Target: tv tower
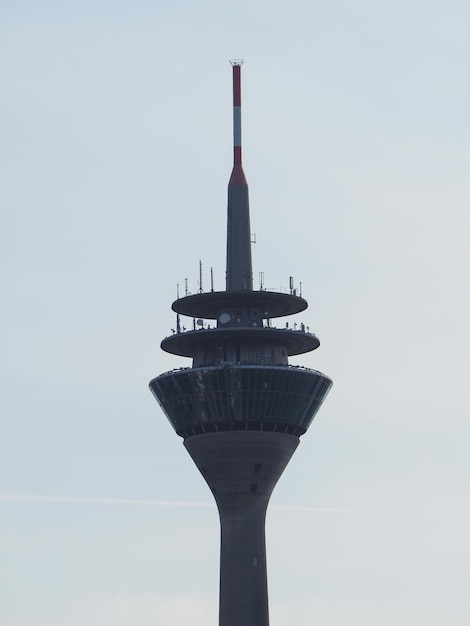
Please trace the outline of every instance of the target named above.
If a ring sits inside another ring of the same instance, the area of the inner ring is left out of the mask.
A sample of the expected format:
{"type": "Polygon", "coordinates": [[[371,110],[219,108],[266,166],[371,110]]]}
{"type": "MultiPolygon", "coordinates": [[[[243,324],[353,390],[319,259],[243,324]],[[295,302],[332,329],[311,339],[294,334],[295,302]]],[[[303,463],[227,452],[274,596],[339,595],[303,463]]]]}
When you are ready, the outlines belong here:
{"type": "Polygon", "coordinates": [[[200,284],[199,293],[178,298],[171,306],[177,317],[176,332],[162,341],[161,349],[172,354],[192,358],[192,367],[164,373],[150,381],[151,390],[212,491],[219,511],[221,534],[219,626],[269,626],[265,538],[265,516],[271,493],[332,385],[332,381],[321,372],[288,364],[288,357],[309,352],[319,347],[319,339],[302,325],[274,327],[273,320],[304,311],[309,304],[295,289],[291,278],[288,293],[253,289],[248,187],[242,166],[241,133],[241,60],[232,60],[234,163],[228,187],[226,291],[203,292],[200,284]],[[181,328],[180,316],[193,317],[192,330],[181,328]]]}

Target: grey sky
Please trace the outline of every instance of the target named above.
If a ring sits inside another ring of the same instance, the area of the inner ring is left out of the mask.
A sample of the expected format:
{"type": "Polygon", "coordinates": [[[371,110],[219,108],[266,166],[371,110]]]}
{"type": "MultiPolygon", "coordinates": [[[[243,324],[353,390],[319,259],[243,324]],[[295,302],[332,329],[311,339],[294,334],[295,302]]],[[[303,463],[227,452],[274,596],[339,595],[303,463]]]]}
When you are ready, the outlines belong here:
{"type": "Polygon", "coordinates": [[[0,243],[2,288],[0,454],[0,622],[5,626],[217,625],[218,521],[214,506],[133,506],[134,500],[211,505],[210,492],[146,387],[149,379],[164,371],[190,363],[160,352],[159,343],[175,323],[169,306],[186,279],[195,292],[201,258],[207,287],[213,265],[216,288],[224,288],[226,189],[231,167],[231,75],[228,58],[244,57],[242,84],[244,167],[250,187],[255,283],[263,270],[267,287],[287,289],[289,274],[301,283],[310,307],[301,319],[323,341],[319,351],[293,361],[331,375],[336,384],[275,490],[268,520],[268,568],[272,626],[338,626],[346,621],[363,626],[468,624],[469,537],[467,376],[469,357],[469,74],[468,3],[454,1],[210,2],[5,2],[0,9],[1,220],[0,243]]]}

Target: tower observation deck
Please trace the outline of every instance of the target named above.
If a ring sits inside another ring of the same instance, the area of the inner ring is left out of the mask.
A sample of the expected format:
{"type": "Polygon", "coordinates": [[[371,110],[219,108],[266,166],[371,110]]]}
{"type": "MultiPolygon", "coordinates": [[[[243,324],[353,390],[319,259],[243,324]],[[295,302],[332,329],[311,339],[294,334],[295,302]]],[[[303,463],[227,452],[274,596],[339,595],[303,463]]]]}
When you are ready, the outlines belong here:
{"type": "Polygon", "coordinates": [[[273,326],[271,321],[304,311],[309,304],[294,290],[287,294],[253,289],[248,187],[242,165],[241,138],[241,61],[231,61],[233,74],[233,105],[234,161],[228,189],[226,290],[187,295],[174,301],[171,307],[178,317],[177,332],[161,341],[163,351],[192,359],[192,367],[164,373],[150,381],[151,390],[212,491],[218,507],[221,527],[219,626],[269,626],[266,566],[265,517],[268,503],[274,487],[330,389],[332,381],[321,372],[289,364],[288,357],[309,352],[319,347],[319,339],[302,325],[299,330],[273,326]],[[194,318],[193,330],[181,330],[179,315],[194,318]],[[213,320],[213,327],[197,327],[196,320],[213,320]]]}

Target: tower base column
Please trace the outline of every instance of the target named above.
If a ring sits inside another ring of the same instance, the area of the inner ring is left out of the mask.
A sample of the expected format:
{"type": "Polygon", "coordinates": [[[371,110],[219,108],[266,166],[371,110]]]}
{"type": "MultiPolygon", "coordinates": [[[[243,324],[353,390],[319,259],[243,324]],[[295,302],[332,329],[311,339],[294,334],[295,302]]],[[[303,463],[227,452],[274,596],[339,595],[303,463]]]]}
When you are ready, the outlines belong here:
{"type": "Polygon", "coordinates": [[[269,622],[266,566],[265,525],[266,510],[272,491],[299,443],[299,439],[292,435],[282,433],[262,431],[227,431],[198,435],[185,439],[184,444],[209,486],[215,498],[219,512],[221,528],[220,589],[219,626],[268,626],[269,622]]]}

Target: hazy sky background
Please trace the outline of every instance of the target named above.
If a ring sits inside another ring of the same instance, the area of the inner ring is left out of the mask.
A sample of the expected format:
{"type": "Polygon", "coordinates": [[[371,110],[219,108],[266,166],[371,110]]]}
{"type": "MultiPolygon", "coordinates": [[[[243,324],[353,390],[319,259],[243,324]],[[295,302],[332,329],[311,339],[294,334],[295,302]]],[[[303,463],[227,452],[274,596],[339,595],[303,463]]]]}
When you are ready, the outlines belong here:
{"type": "Polygon", "coordinates": [[[470,544],[468,380],[469,324],[470,7],[465,1],[395,0],[145,2],[26,2],[0,5],[0,98],[2,342],[0,464],[0,621],[3,626],[217,626],[219,529],[209,490],[147,388],[148,381],[159,373],[191,362],[161,353],[159,343],[175,323],[170,307],[178,284],[197,290],[199,258],[203,263],[206,288],[213,265],[216,289],[224,289],[226,193],[232,158],[231,57],[242,58],[244,165],[250,186],[255,282],[263,270],[267,287],[285,289],[292,274],[311,306],[301,319],[323,342],[318,351],[292,361],[330,374],[336,384],[274,492],[267,525],[271,626],[467,625],[470,620],[468,593],[470,544]]]}

